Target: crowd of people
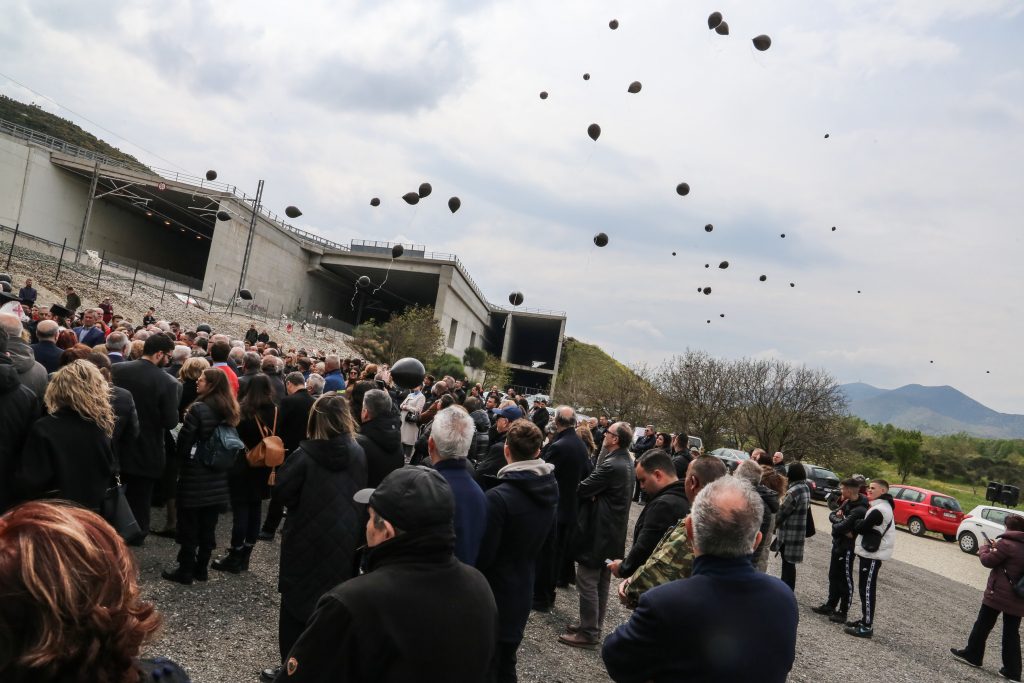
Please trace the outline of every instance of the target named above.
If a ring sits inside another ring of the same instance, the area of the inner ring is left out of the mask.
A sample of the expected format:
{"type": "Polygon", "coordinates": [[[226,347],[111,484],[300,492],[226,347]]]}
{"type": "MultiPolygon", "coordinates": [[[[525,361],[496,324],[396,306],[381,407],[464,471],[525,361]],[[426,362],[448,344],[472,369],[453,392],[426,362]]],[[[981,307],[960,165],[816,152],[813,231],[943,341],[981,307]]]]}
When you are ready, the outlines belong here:
{"type": "MultiPolygon", "coordinates": [[[[267,681],[516,681],[517,655],[531,611],[549,612],[559,591],[575,586],[580,616],[557,639],[565,647],[599,649],[612,680],[786,680],[795,660],[798,613],[793,590],[806,539],[815,533],[803,465],[757,448],[731,475],[724,462],[691,445],[685,432],[663,433],[650,424],[636,440],[631,425],[608,416],[581,418],[571,406],[556,406],[457,378],[426,375],[415,387],[397,387],[387,366],[303,349],[284,349],[252,327],[238,340],[201,324],[195,331],[158,319],[151,308],[136,327],[101,307],[79,311],[56,305],[0,314],[0,593],[0,634],[14,646],[0,650],[0,674],[12,681],[64,681],[87,669],[100,681],[189,680],[174,661],[138,657],[160,622],[154,607],[140,599],[130,545],[143,545],[149,533],[175,538],[179,552],[161,576],[182,586],[209,580],[211,569],[229,575],[247,572],[255,549],[280,535],[278,655],[259,675],[267,681]],[[105,503],[121,490],[138,528],[125,542],[113,529],[105,503]],[[605,620],[610,594],[634,612],[609,634],[605,620]],[[230,512],[229,543],[215,560],[220,516],[230,512]],[[781,579],[764,573],[772,552],[781,557],[781,579]],[[164,528],[150,530],[153,506],[166,508],[164,528]],[[630,534],[633,501],[643,503],[630,534]]],[[[826,602],[814,609],[859,638],[873,636],[878,573],[893,551],[892,502],[886,481],[849,478],[831,518],[833,544],[826,602]],[[848,620],[854,597],[854,559],[858,560],[861,619],[848,620]]],[[[1003,612],[1005,672],[1019,681],[1020,657],[1014,606],[1001,595],[985,602],[967,648],[953,655],[979,665],[988,631],[1003,612]]],[[[985,564],[1000,568],[1012,549],[1004,539],[982,551],[985,564]]],[[[1003,569],[1024,567],[1024,553],[1003,569]]]]}

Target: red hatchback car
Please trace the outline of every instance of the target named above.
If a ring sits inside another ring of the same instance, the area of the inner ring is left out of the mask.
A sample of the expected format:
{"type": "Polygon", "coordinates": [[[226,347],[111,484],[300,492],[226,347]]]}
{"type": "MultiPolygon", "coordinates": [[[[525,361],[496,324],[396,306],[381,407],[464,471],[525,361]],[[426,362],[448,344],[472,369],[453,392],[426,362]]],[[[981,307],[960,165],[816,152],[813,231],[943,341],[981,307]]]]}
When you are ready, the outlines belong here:
{"type": "Polygon", "coordinates": [[[895,502],[894,516],[895,524],[906,526],[912,534],[920,536],[929,531],[941,533],[947,542],[956,542],[956,533],[964,514],[958,501],[951,496],[922,488],[904,485],[893,485],[889,491],[895,502]]]}

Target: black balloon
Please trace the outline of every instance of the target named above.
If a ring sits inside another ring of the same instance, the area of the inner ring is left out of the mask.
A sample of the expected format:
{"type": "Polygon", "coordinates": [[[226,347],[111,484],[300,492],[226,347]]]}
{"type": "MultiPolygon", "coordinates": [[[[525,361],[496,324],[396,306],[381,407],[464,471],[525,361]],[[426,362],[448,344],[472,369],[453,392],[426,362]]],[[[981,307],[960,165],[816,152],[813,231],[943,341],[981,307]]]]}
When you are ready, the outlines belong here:
{"type": "Polygon", "coordinates": [[[603,232],[599,232],[594,236],[593,241],[596,246],[601,247],[605,247],[608,243],[609,240],[607,234],[603,232]]]}
{"type": "Polygon", "coordinates": [[[764,282],[765,282],[767,278],[766,275],[762,275],[759,277],[759,281],[764,282]]]}
{"type": "Polygon", "coordinates": [[[600,126],[596,123],[591,123],[588,127],[587,131],[589,136],[592,140],[597,141],[601,134],[601,130],[600,126]]]}
{"type": "Polygon", "coordinates": [[[790,287],[795,287],[795,283],[790,282],[790,287]]]}
{"type": "Polygon", "coordinates": [[[425,198],[430,195],[432,191],[432,187],[430,183],[425,182],[419,185],[418,191],[418,195],[420,199],[425,198]]]}
{"type": "Polygon", "coordinates": [[[708,325],[709,323],[710,325],[711,321],[709,318],[707,321],[708,325]]]}
{"type": "Polygon", "coordinates": [[[253,300],[253,295],[250,290],[246,289],[239,289],[239,297],[244,300],[253,300]]]}
{"type": "Polygon", "coordinates": [[[402,256],[404,252],[404,246],[401,244],[395,244],[392,249],[392,258],[398,258],[402,256]]]}
{"type": "Polygon", "coordinates": [[[288,206],[285,210],[286,216],[293,219],[300,217],[302,213],[297,207],[293,206],[288,206]]]}
{"type": "Polygon", "coordinates": [[[711,291],[712,293],[712,288],[708,286],[709,287],[704,287],[702,291],[706,295],[710,295],[711,291]]]}
{"type": "Polygon", "coordinates": [[[836,226],[832,226],[831,231],[833,231],[833,232],[837,230],[836,226]]]}
{"type": "Polygon", "coordinates": [[[376,197],[375,197],[370,200],[370,205],[375,207],[380,205],[380,199],[376,197]]]}
{"type": "Polygon", "coordinates": [[[402,198],[407,204],[412,205],[416,205],[419,201],[420,197],[418,193],[414,192],[409,192],[402,196],[402,198]]]}
{"type": "Polygon", "coordinates": [[[729,27],[726,21],[722,21],[715,29],[716,33],[720,35],[729,35],[729,27]]]}
{"type": "Polygon", "coordinates": [[[508,297],[509,302],[512,306],[517,307],[523,304],[524,298],[523,294],[519,291],[515,291],[510,293],[508,297]]]}
{"type": "Polygon", "coordinates": [[[588,73],[584,73],[583,76],[583,80],[590,80],[590,74],[588,73]]]}
{"type": "Polygon", "coordinates": [[[674,250],[672,253],[672,256],[676,256],[676,252],[674,250]]]}
{"type": "Polygon", "coordinates": [[[635,94],[640,92],[642,88],[642,84],[638,81],[634,81],[629,85],[627,89],[629,93],[635,94]]]}
{"type": "Polygon", "coordinates": [[[722,318],[726,317],[725,316],[724,312],[723,314],[720,314],[721,319],[722,318]]]}
{"type": "Polygon", "coordinates": [[[727,261],[723,261],[718,265],[719,269],[727,269],[729,266],[729,262],[727,261]]]}
{"type": "Polygon", "coordinates": [[[721,12],[715,11],[709,15],[708,20],[707,18],[708,28],[711,30],[715,29],[722,22],[723,18],[721,12]]]}
{"type": "Polygon", "coordinates": [[[218,175],[216,171],[211,169],[206,172],[205,176],[208,181],[215,181],[218,175]]]}
{"type": "Polygon", "coordinates": [[[753,44],[757,50],[761,51],[765,51],[770,48],[771,44],[771,39],[769,36],[762,34],[752,39],[753,44]]]}
{"type": "Polygon", "coordinates": [[[547,99],[548,95],[549,94],[545,91],[541,91],[539,97],[543,100],[547,99]]]}
{"type": "Polygon", "coordinates": [[[780,237],[784,239],[786,237],[785,233],[782,233],[781,235],[780,233],[780,237]]]}
{"type": "Polygon", "coordinates": [[[861,290],[857,290],[857,293],[860,294],[861,292],[861,290]]]}
{"type": "Polygon", "coordinates": [[[422,384],[426,372],[424,366],[418,359],[410,357],[405,357],[395,362],[390,369],[390,375],[394,383],[399,387],[403,389],[412,389],[422,384]]]}
{"type": "Polygon", "coordinates": [[[357,287],[366,288],[370,286],[371,282],[370,278],[366,275],[362,275],[357,279],[356,283],[357,287]]]}
{"type": "Polygon", "coordinates": [[[824,136],[825,139],[828,139],[830,136],[829,132],[828,134],[827,132],[824,136]]]}
{"type": "Polygon", "coordinates": [[[452,196],[448,201],[448,207],[453,214],[458,211],[461,206],[461,201],[458,197],[452,196]]]}
{"type": "Polygon", "coordinates": [[[615,30],[619,27],[619,23],[618,20],[614,19],[609,22],[609,28],[613,30],[615,30]]]}
{"type": "Polygon", "coordinates": [[[685,182],[677,184],[676,191],[680,196],[685,196],[689,194],[690,190],[690,186],[685,182]]]}
{"type": "Polygon", "coordinates": [[[231,215],[227,211],[221,210],[216,213],[216,218],[221,221],[227,221],[231,219],[231,215]]]}
{"type": "Polygon", "coordinates": [[[712,224],[706,224],[704,228],[706,232],[710,233],[711,232],[712,232],[714,228],[712,224]]]}
{"type": "Polygon", "coordinates": [[[710,268],[710,264],[708,263],[706,263],[705,266],[706,270],[708,268],[710,268]]]}

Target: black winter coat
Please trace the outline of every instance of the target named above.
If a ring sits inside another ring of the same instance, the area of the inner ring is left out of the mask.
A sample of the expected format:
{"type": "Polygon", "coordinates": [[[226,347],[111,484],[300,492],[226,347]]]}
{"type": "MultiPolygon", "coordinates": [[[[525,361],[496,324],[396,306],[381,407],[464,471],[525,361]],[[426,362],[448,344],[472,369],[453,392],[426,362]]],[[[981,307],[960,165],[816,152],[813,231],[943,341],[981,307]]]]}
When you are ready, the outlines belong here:
{"type": "Polygon", "coordinates": [[[279,404],[279,418],[278,433],[282,438],[286,453],[289,454],[297,449],[301,441],[307,439],[307,427],[309,415],[315,400],[304,388],[285,397],[279,404]]]}
{"type": "Polygon", "coordinates": [[[0,514],[20,500],[22,496],[15,485],[15,475],[19,468],[24,445],[33,424],[41,412],[41,403],[32,390],[22,384],[16,369],[6,357],[0,357],[0,514]]]}
{"type": "Polygon", "coordinates": [[[605,560],[624,556],[628,519],[635,479],[631,458],[625,449],[618,449],[607,454],[588,477],[578,486],[577,493],[580,502],[575,559],[588,568],[602,568],[605,560]]]}
{"type": "Polygon", "coordinates": [[[487,452],[487,456],[476,464],[474,476],[477,482],[485,490],[494,484],[494,477],[496,477],[499,470],[507,464],[504,454],[504,448],[506,437],[506,433],[498,433],[496,439],[492,440],[487,452]]]}
{"type": "Polygon", "coordinates": [[[542,454],[543,458],[554,466],[554,475],[558,483],[559,495],[557,521],[562,524],[575,524],[578,514],[579,500],[576,493],[579,484],[591,473],[592,467],[587,447],[574,429],[565,429],[555,435],[542,454]]]}
{"type": "Polygon", "coordinates": [[[488,521],[477,564],[490,584],[498,609],[499,619],[498,642],[518,643],[522,638],[532,605],[536,559],[555,520],[558,497],[558,487],[553,473],[540,474],[541,471],[551,472],[551,466],[541,461],[528,461],[540,466],[541,470],[518,470],[507,472],[498,479],[498,483],[486,492],[488,507],[488,521]]]}
{"type": "Polygon", "coordinates": [[[121,471],[129,474],[156,479],[163,475],[166,457],[164,440],[166,431],[176,427],[179,421],[178,406],[181,394],[181,385],[163,370],[147,360],[141,359],[114,364],[111,370],[114,384],[132,393],[139,422],[139,435],[134,441],[126,444],[119,454],[121,471]]]}
{"type": "Polygon", "coordinates": [[[648,559],[668,529],[674,526],[689,513],[690,505],[685,493],[684,481],[677,481],[668,485],[648,500],[637,519],[633,532],[633,545],[619,567],[620,577],[629,577],[648,559]]]}
{"type": "Polygon", "coordinates": [[[112,483],[114,462],[110,439],[94,422],[85,419],[72,409],[65,408],[34,423],[25,444],[18,481],[27,498],[58,498],[72,501],[92,510],[98,510],[106,492],[112,483]]]}
{"type": "Polygon", "coordinates": [[[475,430],[473,442],[468,457],[474,461],[479,461],[486,457],[490,444],[489,429],[490,431],[490,421],[486,412],[482,409],[478,409],[470,414],[475,426],[475,430]]]}
{"type": "Polygon", "coordinates": [[[404,453],[401,442],[400,423],[398,415],[379,416],[361,424],[357,439],[366,456],[368,476],[367,487],[376,487],[391,471],[405,466],[404,453]]]}
{"type": "Polygon", "coordinates": [[[277,372],[273,373],[265,373],[269,380],[271,387],[275,403],[279,405],[283,399],[287,396],[287,390],[285,384],[284,378],[280,373],[277,372]]]}
{"type": "Polygon", "coordinates": [[[294,619],[307,621],[321,596],[356,573],[355,555],[364,538],[365,506],[353,502],[353,494],[367,485],[367,466],[365,454],[352,436],[342,435],[329,440],[304,440],[279,470],[274,495],[288,510],[282,537],[278,589],[282,594],[282,603],[294,619]]]}
{"type": "Polygon", "coordinates": [[[133,398],[130,392],[120,387],[112,386],[111,404],[116,418],[114,430],[111,440],[111,444],[115,459],[115,463],[119,463],[120,453],[131,446],[138,437],[140,430],[138,418],[133,398]]]}
{"type": "Polygon", "coordinates": [[[185,380],[181,382],[182,386],[181,395],[179,401],[179,421],[184,423],[184,416],[190,405],[196,400],[198,393],[197,380],[185,380]]]}
{"type": "Polygon", "coordinates": [[[366,557],[367,573],[344,582],[322,597],[305,629],[288,656],[297,663],[291,676],[284,667],[276,679],[278,683],[407,683],[411,681],[477,682],[487,680],[496,641],[497,609],[487,581],[477,569],[467,566],[453,557],[454,537],[450,527],[442,530],[430,529],[405,533],[368,550],[366,557]]]}
{"type": "Polygon", "coordinates": [[[860,495],[856,500],[846,501],[836,510],[830,513],[829,518],[832,525],[833,554],[840,555],[846,551],[855,549],[856,537],[855,527],[858,522],[864,519],[869,509],[869,503],[865,495],[860,495]],[[853,539],[846,535],[851,532],[855,533],[853,539]]]}
{"type": "Polygon", "coordinates": [[[764,508],[760,531],[762,535],[762,540],[752,555],[752,562],[756,568],[763,553],[769,552],[768,548],[771,542],[770,537],[773,523],[780,506],[780,498],[778,492],[762,484],[758,484],[756,490],[762,500],[764,508]]]}
{"type": "Polygon", "coordinates": [[[179,433],[176,448],[176,456],[180,464],[176,493],[177,505],[183,509],[190,509],[214,506],[225,509],[229,503],[228,472],[213,470],[197,460],[193,453],[193,446],[198,446],[209,438],[217,426],[223,422],[223,418],[213,408],[202,401],[194,401],[186,413],[183,425],[179,433]]]}
{"type": "MultiPolygon", "coordinates": [[[[228,482],[232,502],[254,502],[269,498],[270,492],[268,481],[271,470],[267,467],[250,467],[244,455],[229,472],[228,482]]],[[[255,418],[251,417],[242,420],[237,427],[239,436],[245,445],[246,451],[250,450],[260,443],[263,437],[255,418]]],[[[266,429],[270,431],[274,429],[276,407],[268,406],[259,411],[259,417],[266,429]]],[[[280,419],[278,414],[277,429],[280,430],[280,419]]]]}

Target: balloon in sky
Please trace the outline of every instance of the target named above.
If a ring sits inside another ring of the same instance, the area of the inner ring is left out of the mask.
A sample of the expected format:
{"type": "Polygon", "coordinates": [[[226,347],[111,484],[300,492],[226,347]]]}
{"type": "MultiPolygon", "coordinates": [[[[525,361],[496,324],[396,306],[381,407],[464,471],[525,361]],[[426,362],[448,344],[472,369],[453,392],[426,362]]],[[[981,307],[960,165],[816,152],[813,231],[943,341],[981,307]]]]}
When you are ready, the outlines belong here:
{"type": "Polygon", "coordinates": [[[706,263],[705,266],[705,268],[710,268],[710,264],[708,263],[706,263]]]}
{"type": "Polygon", "coordinates": [[[609,23],[609,27],[611,30],[615,30],[619,27],[619,23],[617,19],[612,19],[609,23]]]}
{"type": "Polygon", "coordinates": [[[584,73],[583,76],[583,80],[590,80],[590,74],[588,73],[584,73]]]}
{"type": "Polygon", "coordinates": [[[390,369],[390,375],[395,384],[404,389],[411,389],[422,384],[426,372],[424,366],[418,359],[410,357],[405,357],[395,362],[390,369]]]}
{"type": "Polygon", "coordinates": [[[420,196],[417,192],[409,192],[402,196],[402,198],[407,204],[411,205],[415,205],[419,202],[420,196]]]}
{"type": "Polygon", "coordinates": [[[380,205],[380,199],[376,197],[375,197],[370,200],[370,205],[375,207],[380,205]]]}
{"type": "Polygon", "coordinates": [[[767,276],[762,274],[759,278],[759,281],[764,282],[767,280],[767,276]]]}
{"type": "Polygon", "coordinates": [[[453,214],[458,211],[461,206],[461,201],[458,197],[454,196],[448,200],[448,206],[450,210],[453,214]]]}
{"type": "Polygon", "coordinates": [[[828,134],[827,132],[824,136],[825,139],[828,139],[830,136],[829,132],[828,134]]]}
{"type": "Polygon", "coordinates": [[[366,275],[362,275],[356,280],[357,287],[366,288],[370,286],[371,282],[370,278],[366,275]]]}
{"type": "Polygon", "coordinates": [[[768,36],[763,34],[759,35],[752,39],[753,44],[757,50],[761,51],[765,51],[769,49],[771,45],[771,38],[768,36]]]}
{"type": "Polygon", "coordinates": [[[293,219],[300,217],[302,213],[297,207],[293,206],[288,206],[285,210],[286,216],[293,219]]]}
{"type": "Polygon", "coordinates": [[[674,250],[672,253],[672,256],[676,256],[676,252],[674,250]]]}
{"type": "Polygon", "coordinates": [[[205,176],[208,181],[215,181],[218,176],[217,172],[211,169],[206,172],[205,176]]]}
{"type": "Polygon", "coordinates": [[[690,190],[690,186],[685,182],[677,184],[676,191],[680,196],[685,196],[689,194],[690,190]]]}
{"type": "Polygon", "coordinates": [[[709,318],[707,321],[708,325],[709,323],[710,325],[711,321],[709,318]]]}
{"type": "Polygon", "coordinates": [[[719,317],[724,318],[725,316],[725,314],[723,313],[719,315],[721,316],[719,317]]]}
{"type": "Polygon", "coordinates": [[[523,294],[518,291],[514,291],[509,294],[508,299],[511,305],[517,307],[523,304],[524,298],[523,294]]]}
{"type": "Polygon", "coordinates": [[[221,210],[216,213],[216,218],[221,221],[226,221],[230,220],[231,216],[226,210],[221,210]]]}
{"type": "Polygon", "coordinates": [[[712,291],[711,287],[707,286],[702,290],[705,295],[710,295],[711,291],[712,291]]]}
{"type": "Polygon", "coordinates": [[[539,95],[540,99],[544,100],[548,98],[548,93],[545,91],[541,91],[539,95]]]}
{"type": "Polygon", "coordinates": [[[781,235],[780,233],[780,237],[784,239],[786,237],[785,233],[782,233],[781,235]]]}
{"type": "Polygon", "coordinates": [[[795,283],[791,282],[790,285],[791,289],[793,287],[795,287],[795,283]]]}
{"type": "Polygon", "coordinates": [[[402,256],[404,252],[404,246],[401,244],[395,244],[392,249],[392,258],[398,258],[402,256]]]}
{"type": "Polygon", "coordinates": [[[729,262],[727,261],[723,261],[718,265],[719,269],[727,269],[729,266],[729,262]]]}
{"type": "Polygon", "coordinates": [[[831,231],[833,231],[833,232],[837,230],[836,226],[832,226],[831,231]]]}
{"type": "Polygon", "coordinates": [[[253,300],[253,295],[250,290],[246,289],[239,289],[239,297],[244,300],[253,300]]]}
{"type": "Polygon", "coordinates": [[[419,198],[425,198],[430,195],[432,191],[432,187],[430,183],[426,182],[419,185],[418,194],[419,198]]]}
{"type": "Polygon", "coordinates": [[[601,247],[605,247],[608,243],[608,238],[607,234],[603,232],[599,232],[594,236],[593,241],[596,246],[601,247]]]}
{"type": "Polygon", "coordinates": [[[729,35],[729,27],[727,22],[723,21],[715,28],[716,33],[720,35],[729,35]]]}
{"type": "Polygon", "coordinates": [[[714,30],[717,26],[721,24],[723,19],[721,12],[715,11],[709,15],[707,20],[709,30],[714,30]]]}
{"type": "Polygon", "coordinates": [[[714,228],[712,224],[706,224],[704,228],[706,232],[710,233],[711,232],[712,232],[714,228]]]}
{"type": "Polygon", "coordinates": [[[642,84],[638,81],[634,81],[629,85],[627,89],[629,93],[635,94],[640,92],[642,88],[642,84]]]}
{"type": "Polygon", "coordinates": [[[587,132],[589,136],[592,140],[597,141],[601,134],[601,127],[597,123],[593,123],[588,126],[587,132]]]}

